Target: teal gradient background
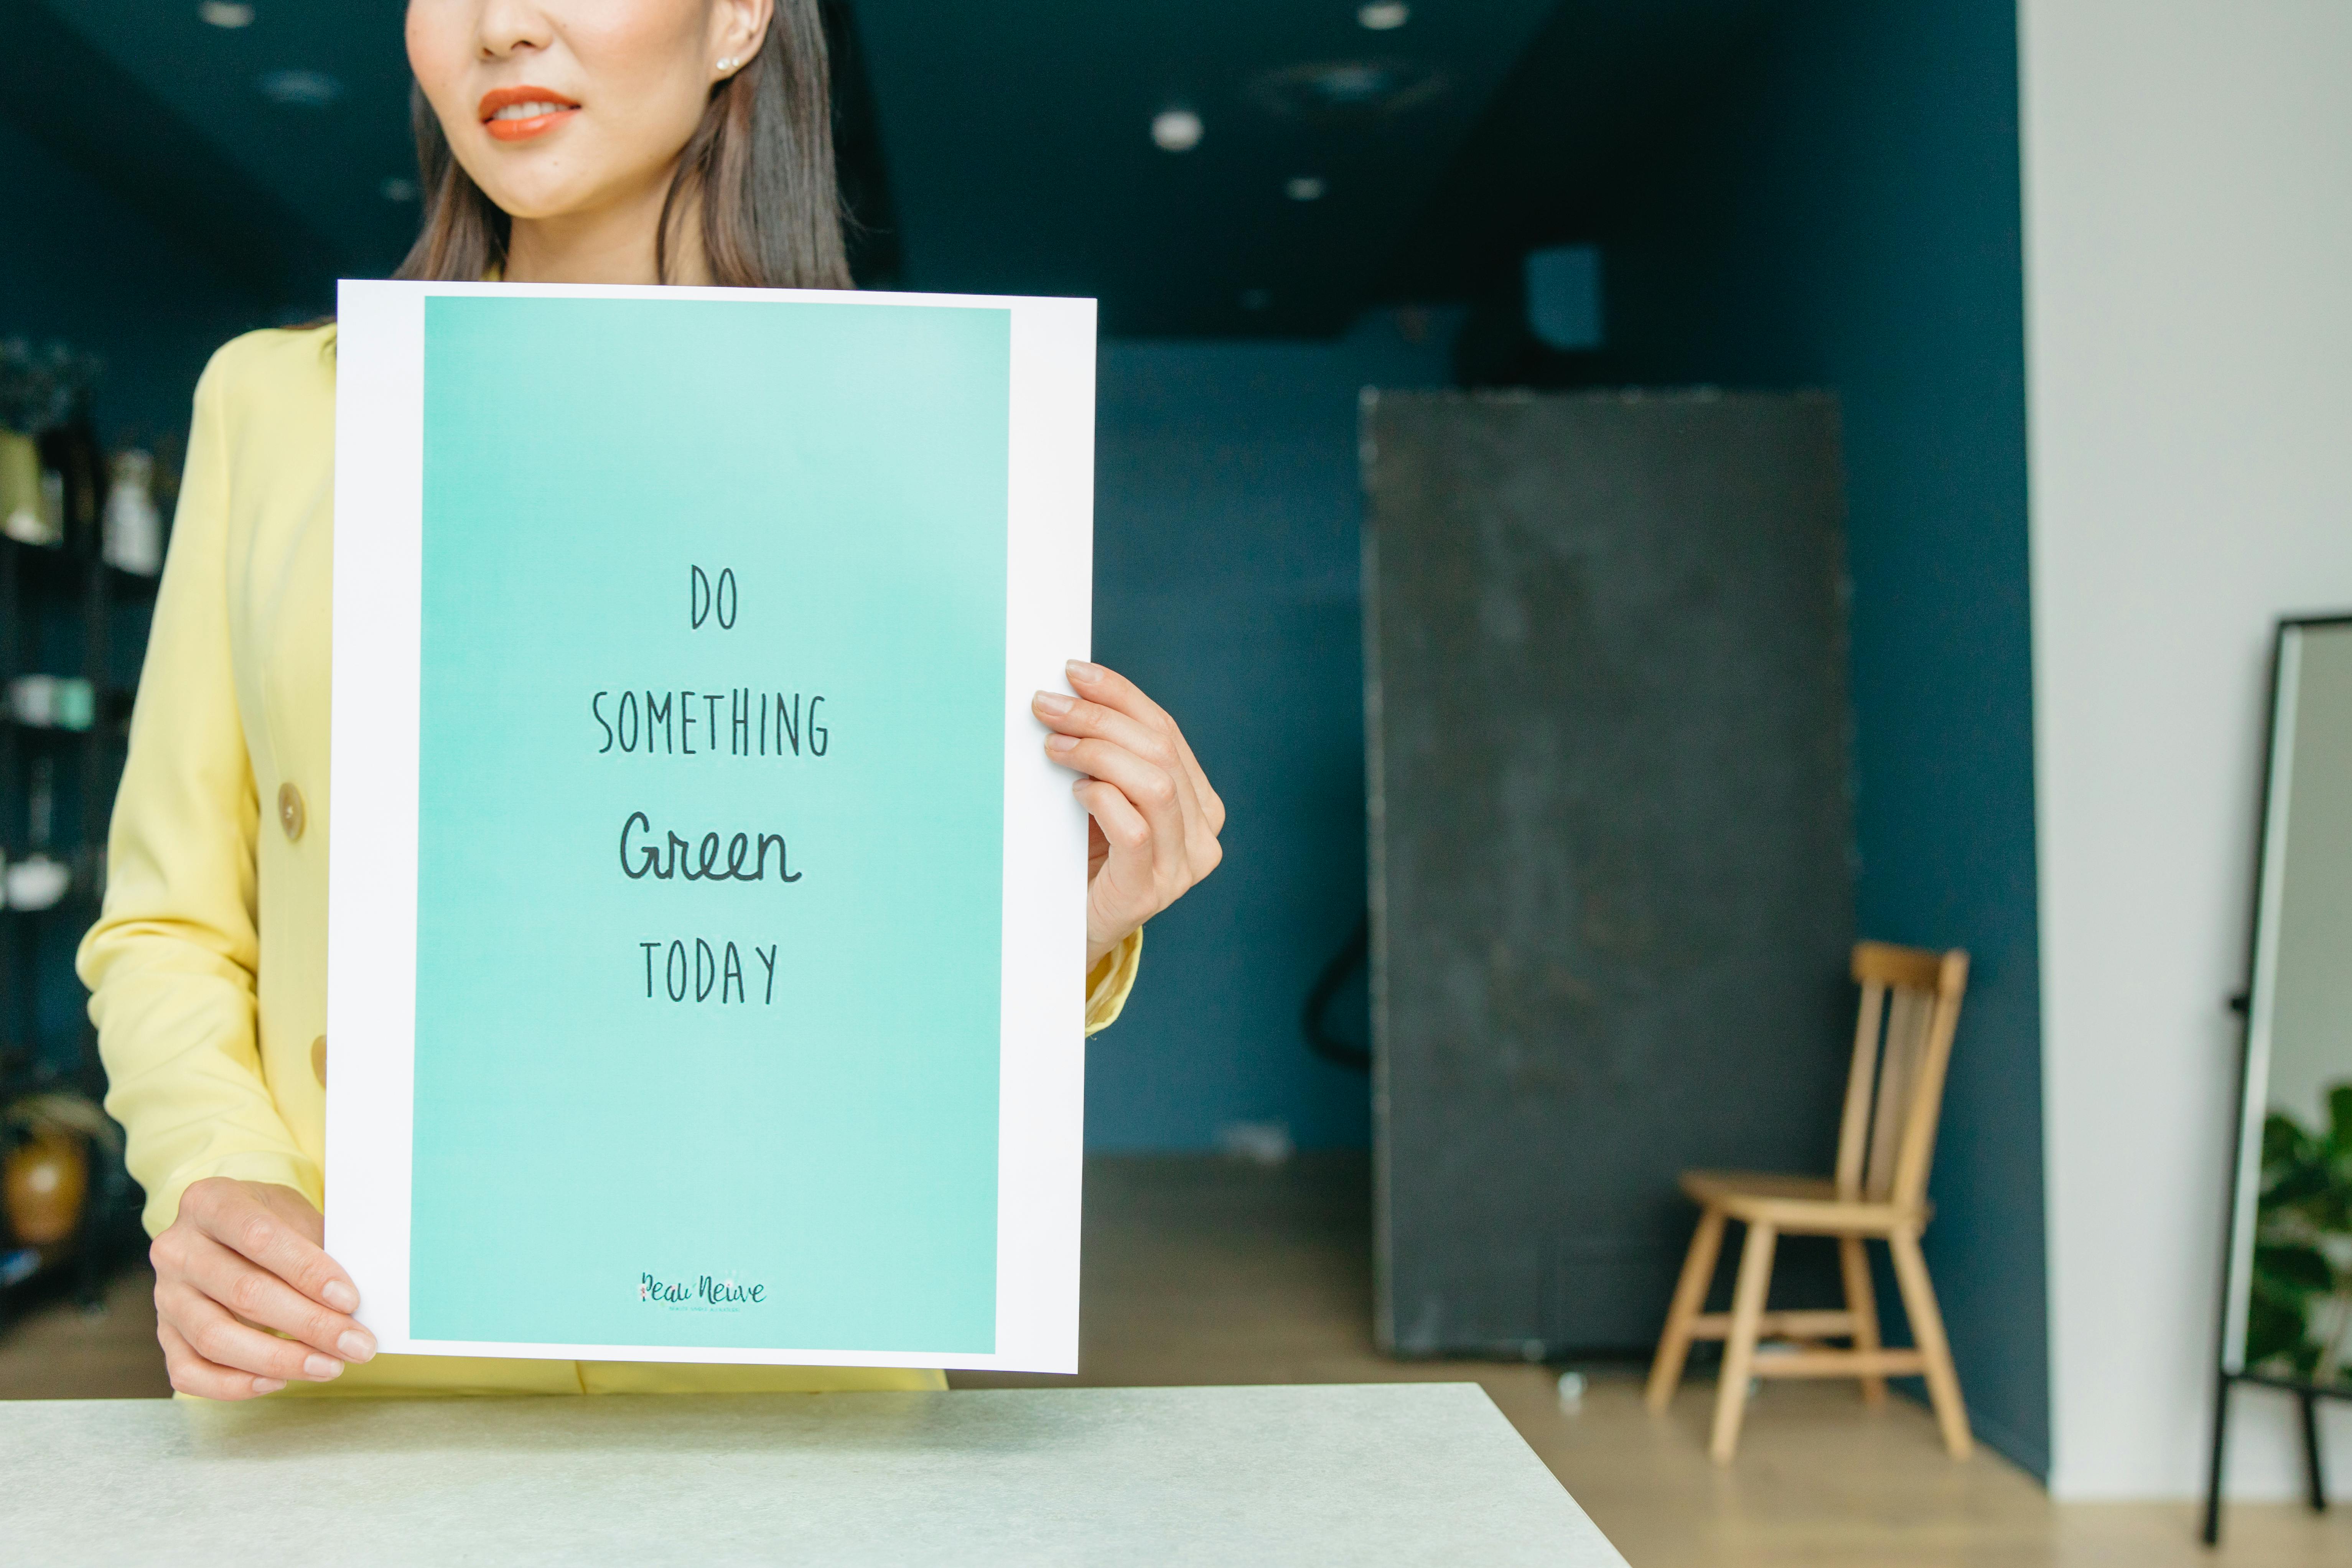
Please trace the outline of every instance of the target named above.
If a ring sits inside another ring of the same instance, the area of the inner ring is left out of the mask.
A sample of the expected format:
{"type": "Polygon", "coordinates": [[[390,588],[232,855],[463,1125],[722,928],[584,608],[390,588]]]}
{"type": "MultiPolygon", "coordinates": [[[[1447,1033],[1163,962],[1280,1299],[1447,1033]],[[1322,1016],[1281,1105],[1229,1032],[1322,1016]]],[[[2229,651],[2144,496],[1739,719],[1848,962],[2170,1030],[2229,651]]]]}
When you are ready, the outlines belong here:
{"type": "Polygon", "coordinates": [[[412,1331],[423,1340],[981,1352],[993,1350],[1010,314],[1005,310],[738,301],[440,297],[426,301],[412,1331]],[[593,693],[720,691],[824,697],[826,755],[732,756],[724,721],[713,753],[698,699],[692,755],[604,752],[593,693]],[[782,834],[798,882],[628,879],[617,851],[623,821],[641,810],[662,835],[782,834]],[[644,941],[740,952],[746,995],[673,1003],[657,953],[649,999],[644,941]],[[725,1311],[640,1300],[640,1276],[690,1283],[702,1275],[762,1286],[763,1301],[725,1311]],[[734,629],[689,627],[689,567],[733,570],[740,596],[734,629]],[[772,1004],[754,946],[778,950],[772,1004]]]}

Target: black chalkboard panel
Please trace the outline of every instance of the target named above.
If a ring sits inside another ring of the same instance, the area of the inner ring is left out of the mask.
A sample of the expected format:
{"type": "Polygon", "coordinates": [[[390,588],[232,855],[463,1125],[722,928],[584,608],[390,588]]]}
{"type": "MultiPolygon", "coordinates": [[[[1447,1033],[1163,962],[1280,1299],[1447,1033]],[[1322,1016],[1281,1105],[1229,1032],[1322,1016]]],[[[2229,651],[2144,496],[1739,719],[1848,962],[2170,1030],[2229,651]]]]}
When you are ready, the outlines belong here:
{"type": "Polygon", "coordinates": [[[1822,395],[1365,395],[1366,542],[1365,613],[1381,1339],[1394,1352],[1538,1354],[1648,1346],[1657,1333],[1695,1215],[1674,1186],[1685,1166],[1829,1172],[1852,1019],[1843,975],[1853,929],[1841,475],[1835,401],[1822,395]]]}

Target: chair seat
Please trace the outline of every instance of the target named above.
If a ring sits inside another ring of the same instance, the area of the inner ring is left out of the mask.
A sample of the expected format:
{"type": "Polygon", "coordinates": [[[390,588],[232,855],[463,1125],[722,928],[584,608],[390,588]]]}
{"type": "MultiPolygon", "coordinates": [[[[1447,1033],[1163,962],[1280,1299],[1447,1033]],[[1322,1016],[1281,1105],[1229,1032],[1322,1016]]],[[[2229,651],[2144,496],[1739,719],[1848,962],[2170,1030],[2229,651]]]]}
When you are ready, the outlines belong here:
{"type": "Polygon", "coordinates": [[[1679,1184],[1685,1194],[1704,1207],[1716,1208],[1745,1223],[1769,1223],[1781,1232],[1803,1234],[1883,1234],[1897,1228],[1924,1228],[1933,1206],[1924,1202],[1916,1209],[1891,1203],[1842,1198],[1832,1179],[1777,1173],[1694,1170],[1683,1173],[1679,1184]]]}

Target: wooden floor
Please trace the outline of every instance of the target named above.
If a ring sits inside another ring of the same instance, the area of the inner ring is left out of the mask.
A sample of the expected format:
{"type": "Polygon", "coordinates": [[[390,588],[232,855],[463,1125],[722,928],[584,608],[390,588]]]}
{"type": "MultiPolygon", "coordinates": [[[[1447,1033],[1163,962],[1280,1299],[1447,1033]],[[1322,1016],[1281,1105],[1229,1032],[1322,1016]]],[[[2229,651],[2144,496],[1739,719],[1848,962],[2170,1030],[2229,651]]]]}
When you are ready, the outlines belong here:
{"type": "MultiPolygon", "coordinates": [[[[1752,1407],[1737,1463],[1720,1470],[1705,1455],[1711,1384],[1689,1383],[1668,1415],[1654,1418],[1642,1407],[1636,1368],[1593,1367],[1580,1407],[1564,1411],[1556,1394],[1557,1368],[1477,1363],[1396,1363],[1371,1348],[1365,1163],[1360,1156],[1308,1155],[1276,1169],[1192,1158],[1098,1160],[1089,1167],[1081,1384],[1152,1384],[1436,1379],[1477,1381],[1637,1568],[1843,1568],[1863,1564],[1930,1568],[2340,1568],[2352,1562],[2352,1510],[2318,1518],[2291,1505],[2235,1506],[2224,1550],[2208,1554],[2194,1542],[2195,1511],[2186,1505],[2053,1505],[2030,1479],[1988,1451],[1958,1465],[1946,1458],[1927,1413],[1899,1398],[1873,1415],[1849,1388],[1804,1383],[1768,1384],[1752,1407]]],[[[106,1315],[88,1318],[64,1303],[18,1322],[0,1342],[0,1397],[127,1396],[166,1393],[142,1277],[120,1283],[106,1315]]],[[[958,1386],[1058,1384],[1069,1380],[955,1374],[958,1386]]]]}
{"type": "Polygon", "coordinates": [[[0,1333],[0,1399],[169,1397],[171,1391],[158,1342],[152,1298],[152,1276],[142,1269],[117,1279],[108,1291],[104,1310],[86,1314],[61,1295],[50,1304],[33,1306],[0,1333]]]}

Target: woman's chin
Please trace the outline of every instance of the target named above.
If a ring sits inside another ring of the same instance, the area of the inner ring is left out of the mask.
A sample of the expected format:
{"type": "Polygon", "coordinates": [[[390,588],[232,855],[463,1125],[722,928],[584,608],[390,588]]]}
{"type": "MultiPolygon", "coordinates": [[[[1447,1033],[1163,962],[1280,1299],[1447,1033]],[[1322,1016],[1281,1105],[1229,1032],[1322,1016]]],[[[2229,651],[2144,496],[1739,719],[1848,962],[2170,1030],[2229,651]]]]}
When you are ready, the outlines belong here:
{"type": "Polygon", "coordinates": [[[631,166],[616,169],[592,155],[598,149],[578,143],[560,155],[541,153],[537,147],[495,147],[480,161],[481,173],[467,166],[480,190],[509,217],[519,222],[538,223],[583,218],[631,210],[649,200],[657,205],[667,183],[666,167],[646,171],[631,166]]]}
{"type": "Polygon", "coordinates": [[[551,188],[534,186],[519,190],[505,183],[497,185],[477,181],[492,202],[511,219],[520,222],[547,222],[592,212],[604,204],[594,190],[563,187],[551,188]]]}

